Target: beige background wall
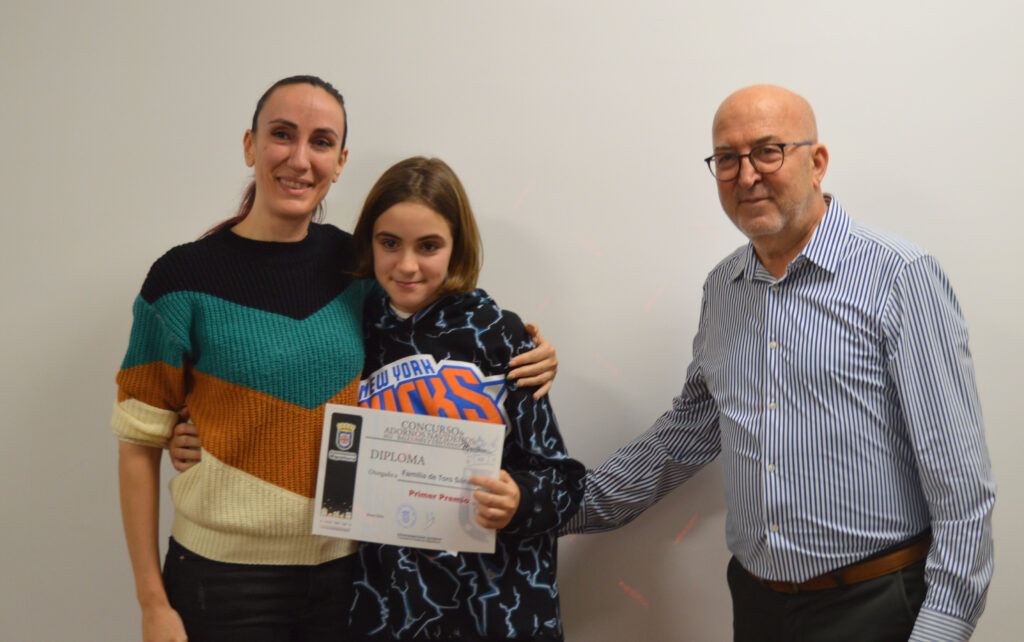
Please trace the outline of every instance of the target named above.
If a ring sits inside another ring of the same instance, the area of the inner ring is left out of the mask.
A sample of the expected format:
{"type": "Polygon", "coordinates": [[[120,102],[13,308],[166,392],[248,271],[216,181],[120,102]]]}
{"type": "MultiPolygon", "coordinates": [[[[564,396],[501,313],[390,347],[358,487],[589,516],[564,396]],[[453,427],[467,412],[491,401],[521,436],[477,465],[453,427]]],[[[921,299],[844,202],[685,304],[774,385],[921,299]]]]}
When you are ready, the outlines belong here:
{"type": "MultiPolygon", "coordinates": [[[[767,81],[790,86],[810,99],[833,158],[825,184],[857,218],[889,228],[931,248],[951,275],[969,322],[1000,495],[996,513],[997,569],[977,640],[1006,640],[1024,637],[1019,609],[1024,563],[1017,541],[1024,528],[1019,405],[1023,299],[1019,271],[1023,51],[1018,33],[1024,14],[1018,2],[749,2],[288,2],[41,2],[5,2],[0,10],[0,258],[2,375],[0,637],[6,640],[137,640],[138,614],[120,529],[113,440],[108,427],[114,375],[127,343],[131,302],[150,263],[169,246],[190,240],[230,213],[246,180],[240,141],[257,97],[274,79],[295,73],[318,73],[341,87],[349,103],[351,160],[327,201],[329,221],[348,229],[371,182],[393,161],[419,152],[443,157],[461,174],[480,218],[488,255],[482,283],[505,306],[537,322],[557,345],[562,365],[553,397],[571,452],[591,466],[648,426],[680,388],[695,328],[702,277],[743,238],[721,214],[712,180],[700,159],[710,151],[710,120],[720,99],[742,85],[767,81]]],[[[727,640],[730,626],[720,469],[714,465],[634,524],[614,534],[562,539],[560,566],[565,624],[569,641],[727,640]]]]}

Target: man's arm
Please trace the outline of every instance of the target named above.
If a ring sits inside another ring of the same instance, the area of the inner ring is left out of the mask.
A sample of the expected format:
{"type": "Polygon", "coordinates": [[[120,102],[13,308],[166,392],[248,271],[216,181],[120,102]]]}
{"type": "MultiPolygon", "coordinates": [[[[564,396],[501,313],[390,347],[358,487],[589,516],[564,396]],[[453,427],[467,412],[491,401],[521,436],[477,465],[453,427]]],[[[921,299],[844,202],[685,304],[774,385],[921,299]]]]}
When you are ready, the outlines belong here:
{"type": "Polygon", "coordinates": [[[585,492],[581,508],[568,522],[560,533],[586,533],[610,530],[627,524],[714,459],[721,450],[718,408],[707,389],[696,363],[690,365],[686,383],[680,395],[674,398],[672,408],[666,412],[644,433],[617,451],[600,467],[588,471],[585,478],[585,492]]]}
{"type": "Polygon", "coordinates": [[[919,472],[922,488],[932,519],[933,544],[926,563],[925,578],[928,588],[911,640],[968,640],[982,611],[993,568],[991,514],[995,498],[995,484],[983,431],[983,421],[967,339],[967,326],[948,280],[933,257],[923,256],[909,263],[897,280],[883,316],[889,343],[889,369],[897,389],[919,472]]]}

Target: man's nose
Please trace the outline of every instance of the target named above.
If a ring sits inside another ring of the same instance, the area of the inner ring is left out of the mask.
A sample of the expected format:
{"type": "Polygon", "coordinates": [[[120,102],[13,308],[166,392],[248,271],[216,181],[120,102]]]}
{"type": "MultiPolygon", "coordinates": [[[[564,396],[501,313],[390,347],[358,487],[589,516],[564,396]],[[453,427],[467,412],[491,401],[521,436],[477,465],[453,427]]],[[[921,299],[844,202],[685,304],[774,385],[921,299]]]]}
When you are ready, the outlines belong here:
{"type": "Polygon", "coordinates": [[[744,156],[740,158],[740,162],[737,179],[740,186],[746,188],[753,186],[761,178],[761,174],[758,172],[749,156],[744,156]]]}

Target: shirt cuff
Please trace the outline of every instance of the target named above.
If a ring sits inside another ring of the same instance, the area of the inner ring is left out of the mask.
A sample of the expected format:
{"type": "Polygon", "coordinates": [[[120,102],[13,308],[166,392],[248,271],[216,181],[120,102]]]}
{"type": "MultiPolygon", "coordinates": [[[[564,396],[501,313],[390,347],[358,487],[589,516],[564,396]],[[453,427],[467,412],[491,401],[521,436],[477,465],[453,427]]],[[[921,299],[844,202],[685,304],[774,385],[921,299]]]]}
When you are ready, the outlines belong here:
{"type": "Polygon", "coordinates": [[[922,608],[916,620],[914,628],[908,642],[965,642],[969,640],[974,630],[974,625],[958,618],[936,611],[922,608]]]}
{"type": "Polygon", "coordinates": [[[582,533],[586,524],[586,509],[584,501],[581,501],[578,509],[571,518],[564,522],[558,532],[559,536],[582,533]]]}

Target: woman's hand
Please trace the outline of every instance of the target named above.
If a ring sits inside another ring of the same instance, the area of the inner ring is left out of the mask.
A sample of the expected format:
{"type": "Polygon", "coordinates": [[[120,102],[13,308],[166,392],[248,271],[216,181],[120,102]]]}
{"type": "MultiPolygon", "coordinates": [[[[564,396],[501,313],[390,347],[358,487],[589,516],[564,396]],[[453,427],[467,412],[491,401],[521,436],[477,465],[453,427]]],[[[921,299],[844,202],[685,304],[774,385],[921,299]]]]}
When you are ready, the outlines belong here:
{"type": "Polygon", "coordinates": [[[514,479],[504,470],[500,470],[498,479],[478,476],[471,476],[468,483],[482,487],[474,492],[474,497],[478,503],[476,520],[482,527],[497,530],[508,525],[515,513],[520,503],[520,490],[514,479]]]}
{"type": "Polygon", "coordinates": [[[187,642],[187,637],[183,623],[178,613],[167,603],[161,606],[143,609],[142,622],[143,642],[187,642]]]}
{"type": "Polygon", "coordinates": [[[536,345],[534,349],[516,356],[508,364],[512,368],[507,377],[521,386],[539,386],[533,395],[536,400],[544,396],[549,392],[557,372],[558,362],[554,346],[546,341],[535,324],[530,323],[525,326],[526,330],[536,345]]]}
{"type": "MultiPolygon", "coordinates": [[[[168,449],[172,465],[179,472],[184,472],[199,462],[201,458],[200,443],[198,428],[193,424],[183,422],[175,425],[172,433],[172,437],[168,444],[168,449]]],[[[181,413],[181,419],[185,420],[189,418],[188,409],[184,408],[181,413]]]]}

